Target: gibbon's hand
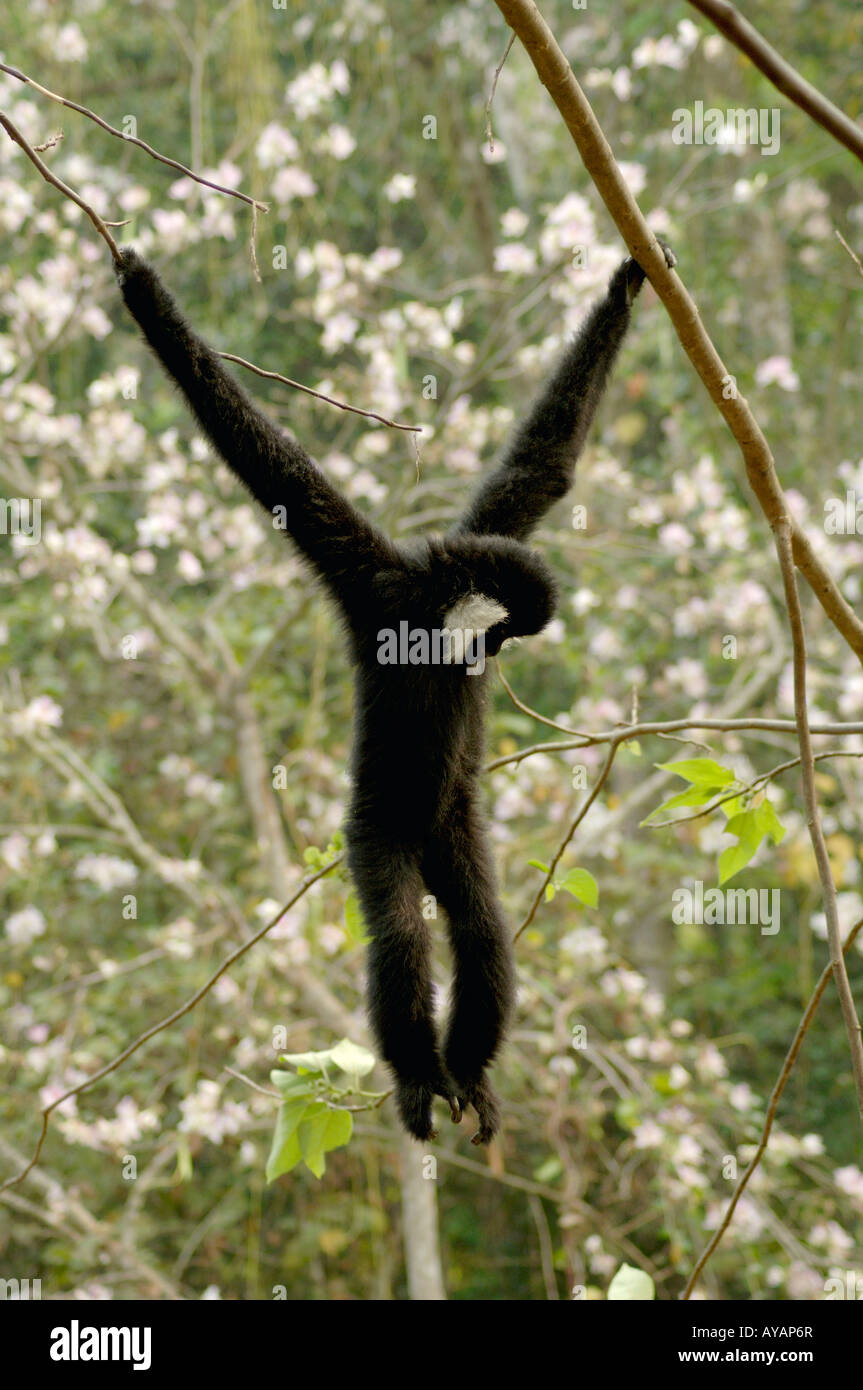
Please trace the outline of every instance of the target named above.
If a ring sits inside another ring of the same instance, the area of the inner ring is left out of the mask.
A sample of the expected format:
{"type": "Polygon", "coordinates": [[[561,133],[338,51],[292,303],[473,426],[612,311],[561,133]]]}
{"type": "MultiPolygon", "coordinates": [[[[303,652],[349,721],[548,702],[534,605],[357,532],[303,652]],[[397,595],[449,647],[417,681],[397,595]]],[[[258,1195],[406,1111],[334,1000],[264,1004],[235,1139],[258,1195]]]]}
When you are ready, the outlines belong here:
{"type": "Polygon", "coordinates": [[[141,260],[137,252],[130,246],[119,246],[120,260],[114,263],[114,270],[117,278],[121,283],[127,270],[135,260],[141,260]]]}
{"type": "MultiPolygon", "coordinates": [[[[646,277],[643,269],[631,256],[622,265],[616,273],[622,276],[625,282],[627,303],[631,305],[641,288],[646,277]]],[[[666,263],[669,268],[674,268],[677,263],[677,256],[664,238],[657,236],[656,239],[665,256],[666,263]]]]}
{"type": "Polygon", "coordinates": [[[136,250],[130,246],[119,246],[120,260],[113,263],[114,271],[118,282],[121,288],[131,274],[146,268],[146,263],[136,250]]]}
{"type": "MultiPolygon", "coordinates": [[[[646,278],[644,270],[631,256],[621,264],[612,279],[610,289],[624,288],[627,305],[631,305],[639,292],[646,278]]],[[[656,239],[664,254],[668,268],[674,268],[677,263],[677,258],[675,253],[662,237],[657,236],[656,239]]]]}

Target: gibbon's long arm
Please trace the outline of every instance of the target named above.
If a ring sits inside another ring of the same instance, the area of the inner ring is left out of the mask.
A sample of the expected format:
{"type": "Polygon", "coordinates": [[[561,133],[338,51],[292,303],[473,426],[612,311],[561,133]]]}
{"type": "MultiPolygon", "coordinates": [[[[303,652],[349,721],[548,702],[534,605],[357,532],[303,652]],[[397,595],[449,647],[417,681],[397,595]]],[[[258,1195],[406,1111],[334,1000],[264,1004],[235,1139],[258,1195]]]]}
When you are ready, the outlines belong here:
{"type": "Polygon", "coordinates": [[[122,263],[115,268],[125,303],[170,376],[177,382],[212,445],[254,496],[271,513],[275,507],[285,507],[285,529],[349,614],[364,587],[363,581],[392,559],[391,543],[332,486],[320,468],[297,442],[278,429],[255,405],[212,350],[191,329],[155,270],[130,248],[121,248],[122,263]]]}
{"type": "MultiPolygon", "coordinates": [[[[500,534],[524,541],[551,506],[566,494],[573,482],[575,466],[602,395],[610,371],[629,324],[631,305],[645,278],[640,265],[628,258],[615,270],[604,298],[594,305],[514,437],[498,467],[484,480],[457,529],[478,534],[500,534]]],[[[676,262],[673,253],[660,242],[670,266],[676,262]]]]}

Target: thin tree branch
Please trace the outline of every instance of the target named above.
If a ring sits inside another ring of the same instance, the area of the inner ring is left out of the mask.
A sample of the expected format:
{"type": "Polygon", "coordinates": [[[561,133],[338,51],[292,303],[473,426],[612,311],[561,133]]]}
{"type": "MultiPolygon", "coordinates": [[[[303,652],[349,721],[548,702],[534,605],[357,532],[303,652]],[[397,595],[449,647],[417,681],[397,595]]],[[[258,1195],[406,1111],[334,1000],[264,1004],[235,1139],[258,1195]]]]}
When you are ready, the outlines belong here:
{"type": "Polygon", "coordinates": [[[490,153],[494,151],[494,139],[491,120],[491,111],[500,74],[515,40],[516,34],[512,33],[503,55],[494,73],[486,106],[486,131],[488,144],[490,153]]]}
{"type": "MultiPolygon", "coordinates": [[[[764,1127],[756,1150],[734,1192],[722,1221],[694,1267],[681,1298],[686,1301],[691,1297],[701,1273],[728,1228],[738,1203],[766,1148],[773,1125],[779,1102],[804,1040],[832,974],[832,962],[823,970],[796,1031],[768,1103],[764,1127]]],[[[846,955],[863,926],[862,918],[852,928],[842,949],[846,955]]]]}
{"type": "MultiPolygon", "coordinates": [[[[0,110],[0,123],[15,142],[21,147],[45,180],[84,211],[107,244],[116,263],[121,263],[120,251],[105,222],[80,196],[48,168],[7,115],[0,110]]],[[[314,397],[341,410],[375,420],[388,427],[416,434],[422,433],[422,427],[399,423],[375,412],[363,410],[328,396],[281,374],[265,370],[238,356],[227,352],[219,352],[219,357],[242,366],[265,379],[275,380],[314,397]]],[[[266,207],[231,190],[212,184],[219,191],[231,193],[253,204],[253,213],[260,207],[266,212],[266,207]]],[[[156,156],[165,162],[173,163],[162,156],[156,156]]],[[[110,223],[114,227],[125,223],[110,223]]],[[[0,62],[0,70],[5,68],[0,62]]],[[[207,179],[197,181],[207,183],[207,179]]]]}
{"type": "MultiPolygon", "coordinates": [[[[747,784],[739,786],[734,790],[726,793],[692,814],[658,821],[651,820],[644,823],[647,829],[654,829],[679,826],[708,816],[724,804],[761,788],[783,773],[797,766],[802,762],[799,755],[760,775],[747,784]]],[[[863,757],[863,751],[835,749],[813,754],[813,761],[817,762],[823,760],[846,756],[854,758],[863,757]]]]}
{"type": "Polygon", "coordinates": [[[150,1039],[170,1027],[193,1009],[227,971],[277,924],[288,910],[318,881],[333,870],[343,857],[339,856],[304,880],[296,892],[265,925],[227,956],[219,967],[202,986],[180,1007],[142,1033],[111,1061],[85,1080],[70,1088],[43,1108],[41,1130],[33,1156],[20,1172],[0,1185],[0,1193],[22,1182],[38,1163],[47,1134],[50,1114],[68,1099],[83,1092],[114,1071],[150,1039]]]}
{"type": "Polygon", "coordinates": [[[616,754],[621,743],[627,740],[628,736],[621,734],[611,745],[599,776],[593,788],[576,815],[555,854],[526,917],[512,939],[517,940],[531,923],[542,900],[547,886],[551,883],[556,867],[573,836],[608,778],[616,754]]]}
{"type": "Polygon", "coordinates": [[[143,140],[114,127],[93,111],[48,89],[13,66],[0,62],[0,70],[24,83],[51,100],[92,120],[103,130],[127,143],[136,145],[156,160],[180,172],[197,183],[244,202],[257,211],[268,212],[269,206],[237,190],[217,183],[195,172],[178,161],[162,154],[143,140]]]}
{"type": "Polygon", "coordinates": [[[860,1118],[863,1124],[863,1039],[843,954],[835,885],[818,809],[813,752],[807,710],[806,641],[792,552],[790,523],[786,521],[775,529],[776,548],[781,567],[793,647],[794,700],[801,759],[801,776],[809,832],[823,894],[832,969],[848,1039],[860,1118]]]}
{"type": "MultiPolygon", "coordinates": [[[[691,718],[633,725],[594,734],[580,734],[573,740],[537,744],[497,758],[486,764],[485,771],[489,772],[506,765],[516,764],[533,755],[577,750],[606,744],[617,740],[624,731],[626,741],[651,736],[663,736],[680,729],[707,729],[732,732],[765,732],[796,733],[796,721],[764,718],[691,718]]],[[[818,735],[854,735],[863,733],[863,722],[819,723],[810,726],[810,733],[818,735]]],[[[518,701],[518,707],[544,723],[550,722],[518,701]]]]}
{"type": "Polygon", "coordinates": [[[547,1301],[559,1301],[560,1297],[558,1289],[554,1264],[552,1243],[548,1222],[541,1199],[535,1193],[529,1193],[527,1199],[537,1232],[540,1254],[541,1266],[547,1301]]]}
{"type": "Polygon", "coordinates": [[[57,146],[63,138],[63,131],[59,130],[39,145],[34,146],[36,153],[42,153],[57,146]]]}
{"type": "Polygon", "coordinates": [[[863,162],[863,129],[813,86],[774,49],[728,0],[688,0],[691,5],[714,24],[723,36],[749,58],[752,63],[784,95],[863,162]]]}
{"type": "Polygon", "coordinates": [[[509,25],[517,33],[572,136],[586,168],[633,257],[642,266],[664,304],[683,347],[736,440],[745,464],[747,477],[771,529],[787,520],[791,526],[793,557],[828,616],[863,665],[863,624],[852,610],[800,527],[791,520],[769,446],[752,412],[701,323],[696,306],[675,272],[667,267],[665,259],[621,173],[593,111],[547,24],[532,0],[494,0],[509,25]]]}
{"type": "Polygon", "coordinates": [[[513,690],[504,674],[499,658],[496,662],[498,675],[512,703],[522,712],[527,714],[542,724],[571,736],[587,740],[591,737],[582,731],[576,730],[546,717],[522,703],[513,690]]]}
{"type": "Polygon", "coordinates": [[[7,115],[0,110],[0,123],[10,136],[21,148],[47,182],[59,190],[63,195],[74,203],[86,214],[101,237],[106,241],[115,262],[120,263],[121,259],[119,249],[103,220],[92,207],[48,168],[7,115]]]}
{"type": "Polygon", "coordinates": [[[837,238],[856,266],[862,277],[863,275],[863,263],[847,242],[838,229],[834,229],[834,233],[837,238]]]}
{"type": "Polygon", "coordinates": [[[241,366],[264,378],[278,381],[319,399],[342,410],[376,420],[384,425],[396,429],[416,433],[422,432],[422,427],[399,423],[375,412],[363,410],[330,397],[284,375],[263,369],[240,357],[227,352],[218,352],[218,356],[241,366]]]}
{"type": "MultiPolygon", "coordinates": [[[[112,1223],[98,1220],[75,1195],[75,1189],[42,1172],[36,1172],[34,1180],[44,1195],[39,1206],[40,1218],[52,1226],[60,1226],[62,1219],[57,1213],[64,1211],[76,1226],[73,1238],[81,1235],[90,1240],[99,1241],[119,1267],[127,1267],[133,1275],[146,1280],[167,1299],[180,1300],[182,1295],[177,1285],[170,1280],[138,1253],[131,1242],[119,1235],[112,1223]]],[[[13,1162],[22,1163],[23,1157],[15,1147],[0,1136],[0,1155],[13,1162]]],[[[14,1206],[27,1202],[27,1208],[36,1211],[36,1202],[31,1204],[19,1194],[7,1193],[2,1200],[14,1206]]],[[[137,1190],[138,1183],[130,1185],[137,1190]]]]}

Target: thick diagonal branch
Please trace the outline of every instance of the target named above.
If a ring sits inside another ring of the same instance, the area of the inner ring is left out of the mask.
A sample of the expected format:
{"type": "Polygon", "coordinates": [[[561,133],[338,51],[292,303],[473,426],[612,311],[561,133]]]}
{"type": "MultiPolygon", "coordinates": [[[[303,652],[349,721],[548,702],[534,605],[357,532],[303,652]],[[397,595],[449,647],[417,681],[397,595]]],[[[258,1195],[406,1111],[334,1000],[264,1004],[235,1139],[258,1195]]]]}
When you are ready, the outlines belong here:
{"type": "Polygon", "coordinates": [[[790,521],[794,561],[833,623],[863,664],[863,627],[799,526],[790,518],[770,448],[750,408],[701,323],[695,303],[665,259],[621,173],[593,111],[564,56],[533,0],[494,0],[509,25],[516,32],[569,129],[586,168],[633,257],[642,265],[663,303],[683,347],[738,444],[745,464],[748,479],[771,529],[790,521]]]}
{"type": "Polygon", "coordinates": [[[714,24],[726,39],[738,48],[778,90],[863,162],[863,129],[813,86],[774,49],[728,0],[688,0],[691,5],[714,24]]]}

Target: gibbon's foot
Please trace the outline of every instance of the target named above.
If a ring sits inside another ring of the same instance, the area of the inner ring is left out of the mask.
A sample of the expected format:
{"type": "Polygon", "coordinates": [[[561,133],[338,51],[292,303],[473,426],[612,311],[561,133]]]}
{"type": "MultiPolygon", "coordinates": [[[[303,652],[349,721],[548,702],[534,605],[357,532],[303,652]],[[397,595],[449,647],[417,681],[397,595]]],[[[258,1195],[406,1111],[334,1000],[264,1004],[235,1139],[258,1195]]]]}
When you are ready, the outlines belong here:
{"type": "MultiPolygon", "coordinates": [[[[629,257],[621,266],[615,277],[620,274],[625,279],[627,303],[631,305],[645,281],[645,274],[639,263],[629,257]]],[[[657,235],[656,239],[664,254],[668,268],[674,268],[677,263],[677,258],[675,253],[662,237],[657,235]]]]}
{"type": "Polygon", "coordinates": [[[466,1083],[456,1082],[461,1107],[470,1104],[476,1112],[480,1125],[471,1139],[473,1145],[486,1145],[496,1136],[500,1127],[500,1109],[498,1099],[485,1074],[481,1073],[479,1080],[466,1083]]]}
{"type": "Polygon", "coordinates": [[[432,1122],[432,1108],[434,1096],[439,1096],[447,1102],[453,1123],[460,1123],[462,1116],[462,1104],[453,1084],[442,1076],[434,1083],[396,1078],[396,1101],[398,1110],[405,1128],[419,1141],[429,1141],[438,1137],[432,1122]]]}

